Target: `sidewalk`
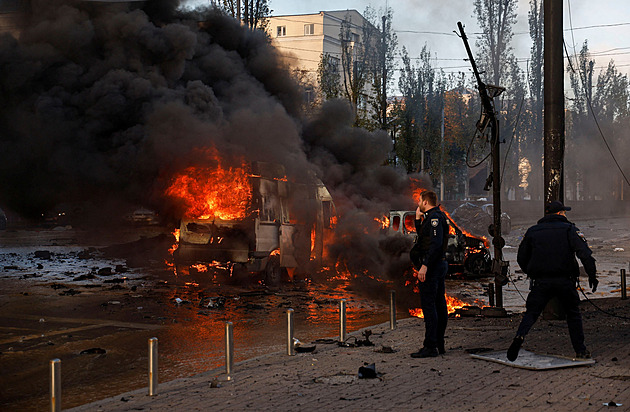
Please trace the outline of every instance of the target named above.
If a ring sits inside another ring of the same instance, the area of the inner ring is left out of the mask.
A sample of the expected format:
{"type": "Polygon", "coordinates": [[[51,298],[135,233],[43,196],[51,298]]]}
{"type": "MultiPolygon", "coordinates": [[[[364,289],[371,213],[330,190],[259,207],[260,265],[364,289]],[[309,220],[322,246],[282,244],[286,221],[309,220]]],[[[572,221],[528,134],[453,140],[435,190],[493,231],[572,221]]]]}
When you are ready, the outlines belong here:
{"type": "MultiPolygon", "coordinates": [[[[448,321],[446,355],[428,359],[412,359],[409,354],[416,351],[421,344],[424,332],[423,320],[415,318],[401,320],[392,332],[387,323],[371,327],[373,347],[340,347],[334,344],[318,344],[315,352],[288,357],[285,352],[268,355],[235,364],[232,381],[227,381],[222,368],[192,377],[159,384],[157,396],[149,397],[146,388],[78,407],[71,411],[143,411],[287,410],[304,411],[340,409],[347,410],[491,410],[518,411],[523,409],[565,411],[593,411],[615,409],[602,404],[613,401],[624,405],[617,410],[628,410],[630,406],[630,320],[611,317],[599,311],[587,302],[582,302],[586,343],[596,361],[595,365],[542,371],[527,370],[471,358],[467,350],[477,348],[508,349],[522,315],[505,318],[453,318],[448,321]],[[358,379],[358,368],[375,362],[378,379],[358,379]],[[374,352],[384,346],[394,347],[395,353],[374,352]],[[221,387],[214,388],[210,385],[216,376],[221,387]]],[[[525,341],[523,348],[533,352],[571,357],[573,354],[565,322],[539,319],[525,341]]],[[[630,317],[630,300],[607,298],[594,301],[602,309],[620,316],[630,317]]],[[[360,330],[349,335],[362,338],[360,330]]]]}

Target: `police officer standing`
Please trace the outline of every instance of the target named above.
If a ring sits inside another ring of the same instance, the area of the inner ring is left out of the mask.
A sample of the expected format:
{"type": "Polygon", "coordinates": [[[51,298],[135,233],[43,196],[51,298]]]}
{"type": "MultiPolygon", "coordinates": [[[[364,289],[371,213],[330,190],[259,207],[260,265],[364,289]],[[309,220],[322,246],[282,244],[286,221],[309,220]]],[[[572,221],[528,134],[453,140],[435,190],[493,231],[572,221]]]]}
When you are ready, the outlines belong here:
{"type": "Polygon", "coordinates": [[[445,255],[448,239],[448,225],[444,214],[437,205],[437,194],[432,191],[424,191],[420,194],[415,223],[418,240],[410,254],[411,259],[417,271],[414,275],[419,280],[419,288],[425,325],[425,337],[422,348],[417,352],[410,354],[414,358],[421,358],[434,357],[445,353],[444,337],[447,324],[448,315],[445,294],[445,279],[448,267],[445,255]]]}
{"type": "Polygon", "coordinates": [[[595,293],[598,284],[595,261],[582,232],[566,218],[566,211],[572,210],[559,201],[554,201],[545,206],[545,216],[535,225],[528,229],[519,247],[517,258],[518,264],[531,280],[531,289],[526,302],[526,311],[518,329],[517,334],[507,352],[507,358],[511,361],[516,360],[524,338],[546,306],[550,299],[557,297],[565,310],[570,337],[577,358],[584,359],[590,358],[590,352],[585,348],[582,320],[579,305],[580,301],[576,288],[576,282],[579,275],[579,267],[575,257],[580,259],[588,276],[590,286],[595,293]]]}

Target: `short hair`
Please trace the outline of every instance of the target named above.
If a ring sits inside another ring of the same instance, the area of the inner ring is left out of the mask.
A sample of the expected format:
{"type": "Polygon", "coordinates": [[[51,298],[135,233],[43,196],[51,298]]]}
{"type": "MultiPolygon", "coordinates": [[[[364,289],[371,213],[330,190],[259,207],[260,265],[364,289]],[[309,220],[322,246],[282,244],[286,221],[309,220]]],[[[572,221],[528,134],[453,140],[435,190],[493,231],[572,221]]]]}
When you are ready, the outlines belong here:
{"type": "Polygon", "coordinates": [[[437,204],[437,196],[435,192],[429,190],[425,190],[420,193],[421,200],[424,201],[428,201],[429,205],[436,206],[437,204]]]}

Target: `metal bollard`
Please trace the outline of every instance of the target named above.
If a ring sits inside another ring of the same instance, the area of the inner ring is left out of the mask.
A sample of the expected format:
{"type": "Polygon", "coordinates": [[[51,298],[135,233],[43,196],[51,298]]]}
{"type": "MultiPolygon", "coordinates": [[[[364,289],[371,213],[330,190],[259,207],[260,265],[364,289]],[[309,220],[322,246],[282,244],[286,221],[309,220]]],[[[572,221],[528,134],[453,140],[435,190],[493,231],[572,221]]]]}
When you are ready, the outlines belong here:
{"type": "Polygon", "coordinates": [[[57,412],[61,411],[61,377],[60,366],[61,360],[56,358],[50,361],[50,412],[57,412]]]}
{"type": "Polygon", "coordinates": [[[227,380],[232,380],[233,364],[234,361],[233,356],[234,347],[233,336],[233,322],[225,322],[225,342],[226,368],[227,380]]]}
{"type": "Polygon", "coordinates": [[[626,271],[625,269],[621,269],[621,298],[622,300],[626,300],[627,299],[627,295],[626,276],[626,271]]]}
{"type": "Polygon", "coordinates": [[[390,294],[390,330],[394,330],[396,327],[396,291],[391,289],[390,294]]]}
{"type": "Polygon", "coordinates": [[[292,357],[295,353],[294,342],[293,343],[294,335],[294,323],[293,319],[294,311],[293,309],[288,309],[287,312],[287,354],[292,357]]]}
{"type": "Polygon", "coordinates": [[[345,342],[346,338],[346,300],[341,298],[340,303],[340,314],[339,312],[340,318],[340,329],[339,342],[345,342]]]}
{"type": "Polygon", "coordinates": [[[148,340],[149,361],[148,368],[149,366],[148,375],[148,395],[153,396],[157,395],[158,379],[158,338],[154,337],[148,340]]]}
{"type": "Polygon", "coordinates": [[[489,306],[494,308],[495,304],[495,298],[494,285],[493,283],[489,283],[488,286],[488,287],[489,306]]]}

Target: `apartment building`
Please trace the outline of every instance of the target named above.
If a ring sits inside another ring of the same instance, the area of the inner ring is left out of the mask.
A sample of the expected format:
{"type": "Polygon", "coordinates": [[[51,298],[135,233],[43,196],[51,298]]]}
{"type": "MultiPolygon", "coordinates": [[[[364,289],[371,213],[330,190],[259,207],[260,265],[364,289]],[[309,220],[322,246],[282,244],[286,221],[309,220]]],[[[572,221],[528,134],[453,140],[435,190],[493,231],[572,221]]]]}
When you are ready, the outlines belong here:
{"type": "Polygon", "coordinates": [[[312,14],[273,16],[269,18],[268,33],[274,46],[278,48],[286,58],[289,64],[293,67],[307,72],[313,85],[317,85],[317,70],[322,54],[328,54],[338,66],[341,74],[341,44],[340,35],[341,25],[344,20],[349,20],[351,24],[351,41],[360,43],[363,32],[363,27],[366,21],[362,15],[355,10],[341,10],[337,11],[322,11],[312,14]]]}

